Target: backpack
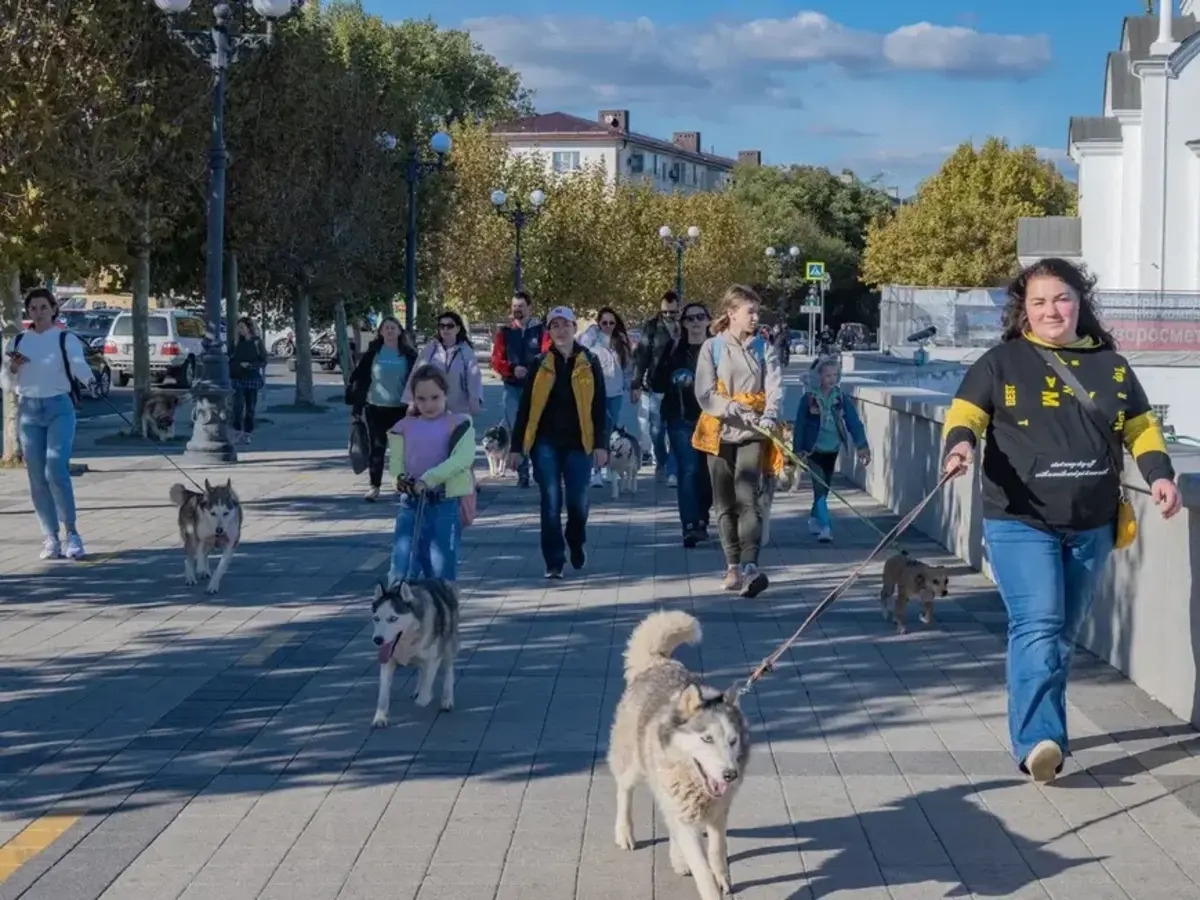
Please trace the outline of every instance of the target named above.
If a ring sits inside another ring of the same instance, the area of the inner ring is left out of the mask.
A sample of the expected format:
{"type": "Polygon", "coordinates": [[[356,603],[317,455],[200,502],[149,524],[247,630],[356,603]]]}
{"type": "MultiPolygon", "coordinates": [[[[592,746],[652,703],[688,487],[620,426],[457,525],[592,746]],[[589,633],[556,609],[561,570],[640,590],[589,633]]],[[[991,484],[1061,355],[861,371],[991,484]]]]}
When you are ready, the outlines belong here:
{"type": "MultiPolygon", "coordinates": [[[[765,373],[766,365],[766,341],[760,336],[754,336],[747,345],[765,373]]],[[[710,352],[715,373],[719,364],[720,353],[724,346],[724,332],[713,337],[710,344],[710,352]]]]}
{"type": "MultiPolygon", "coordinates": [[[[60,330],[59,337],[60,354],[69,385],[69,394],[74,405],[79,406],[82,400],[83,392],[80,382],[74,376],[71,369],[66,344],[67,338],[69,333],[65,330],[60,330]]],[[[24,336],[25,332],[21,332],[15,336],[13,344],[13,351],[17,353],[21,341],[24,336]]]]}

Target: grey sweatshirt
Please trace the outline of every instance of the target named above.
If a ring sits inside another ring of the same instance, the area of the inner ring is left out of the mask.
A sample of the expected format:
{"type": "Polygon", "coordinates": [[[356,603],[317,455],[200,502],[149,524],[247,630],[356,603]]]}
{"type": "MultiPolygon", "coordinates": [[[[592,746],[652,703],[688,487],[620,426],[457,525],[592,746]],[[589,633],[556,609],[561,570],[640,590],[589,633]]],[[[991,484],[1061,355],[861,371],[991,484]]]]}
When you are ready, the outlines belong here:
{"type": "Polygon", "coordinates": [[[746,420],[736,412],[732,401],[716,393],[716,381],[721,380],[729,396],[746,393],[766,393],[766,407],[762,416],[780,421],[783,401],[782,373],[776,352],[769,342],[764,342],[765,369],[759,364],[758,357],[727,331],[718,337],[722,351],[714,369],[713,342],[718,338],[710,338],[701,346],[695,379],[695,394],[702,410],[721,421],[720,441],[724,443],[741,443],[764,438],[749,427],[758,417],[746,420]]]}

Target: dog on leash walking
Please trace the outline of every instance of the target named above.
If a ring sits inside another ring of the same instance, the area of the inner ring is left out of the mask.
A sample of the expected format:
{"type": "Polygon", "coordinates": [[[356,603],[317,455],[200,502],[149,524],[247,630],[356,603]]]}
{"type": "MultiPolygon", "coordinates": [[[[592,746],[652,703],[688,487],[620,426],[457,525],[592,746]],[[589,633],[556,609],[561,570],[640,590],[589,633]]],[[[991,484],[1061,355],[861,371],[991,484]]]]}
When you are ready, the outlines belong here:
{"type": "Polygon", "coordinates": [[[919,618],[927,627],[933,623],[933,599],[948,597],[949,573],[945,567],[933,567],[912,558],[902,550],[885,561],[880,599],[884,621],[894,618],[899,635],[907,632],[906,609],[909,599],[920,598],[923,608],[919,618]],[[896,596],[894,610],[889,603],[894,592],[896,596]]]}
{"type": "Polygon", "coordinates": [[[178,395],[154,394],[143,403],[140,419],[142,434],[147,440],[157,440],[159,443],[175,439],[175,416],[182,397],[178,395]]]}
{"type": "Polygon", "coordinates": [[[376,728],[387,727],[392,684],[396,667],[400,665],[416,665],[419,671],[418,684],[412,696],[418,707],[426,707],[432,700],[434,683],[439,669],[443,670],[441,710],[450,711],[454,704],[454,665],[459,646],[459,591],[454,583],[441,579],[425,579],[376,585],[372,602],[373,640],[378,649],[380,675],[377,705],[372,724],[376,728]]]}
{"type": "Polygon", "coordinates": [[[609,467],[611,475],[613,500],[618,500],[623,486],[629,494],[636,494],[638,473],[642,460],[641,448],[638,440],[627,432],[624,426],[619,426],[611,434],[609,444],[609,467]]]}
{"type": "Polygon", "coordinates": [[[192,491],[181,484],[172,485],[168,497],[178,508],[178,524],[185,551],[185,580],[188,585],[196,585],[199,576],[208,576],[207,593],[212,594],[217,592],[239,542],[243,521],[242,507],[229,479],[225,485],[212,486],[206,478],[203,492],[192,491]],[[220,550],[221,556],[215,572],[210,572],[209,555],[215,550],[220,550]]]}
{"type": "Polygon", "coordinates": [[[670,656],[680,644],[698,644],[702,636],[698,620],[682,611],[659,611],[648,616],[633,630],[625,654],[625,689],[617,708],[611,733],[608,763],[617,784],[616,844],[623,850],[635,849],[631,809],[632,789],[643,779],[648,785],[669,829],[671,866],[678,875],[692,874],[701,900],[718,900],[722,893],[731,893],[727,862],[726,827],[730,807],[746,769],[750,750],[748,725],[733,690],[725,692],[703,685],[698,677],[670,656]],[[707,849],[700,838],[707,831],[707,849]]]}
{"type": "Polygon", "coordinates": [[[511,442],[509,432],[506,426],[502,424],[498,424],[484,431],[482,438],[482,446],[488,462],[490,477],[503,477],[507,470],[507,459],[511,442]]]}

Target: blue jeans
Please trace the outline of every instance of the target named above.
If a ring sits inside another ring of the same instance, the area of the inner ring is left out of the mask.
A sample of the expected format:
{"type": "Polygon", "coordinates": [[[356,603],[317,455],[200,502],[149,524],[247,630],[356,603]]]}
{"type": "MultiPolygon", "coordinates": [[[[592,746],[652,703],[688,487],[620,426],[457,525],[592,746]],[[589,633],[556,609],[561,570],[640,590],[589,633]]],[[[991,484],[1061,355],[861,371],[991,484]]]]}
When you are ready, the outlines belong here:
{"type": "Polygon", "coordinates": [[[1010,738],[1015,759],[1021,763],[1038,742],[1051,739],[1066,753],[1068,747],[1066,692],[1075,639],[1090,609],[1098,579],[1113,546],[1113,527],[1108,526],[1064,537],[1045,533],[1025,524],[1009,520],[984,519],[983,530],[989,561],[1008,613],[1007,685],[1010,738]]]}
{"type": "Polygon", "coordinates": [[[64,394],[45,398],[20,398],[18,402],[18,424],[20,440],[30,486],[32,502],[44,536],[57,536],[61,522],[69,534],[76,531],[76,505],[69,471],[69,467],[76,427],[76,411],[69,395],[64,394]]]}
{"type": "Polygon", "coordinates": [[[815,451],[810,454],[807,461],[815,477],[811,478],[813,489],[813,501],[810,515],[822,528],[831,527],[831,519],[828,507],[828,496],[839,452],[835,450],[831,452],[815,451]]]}
{"type": "Polygon", "coordinates": [[[434,502],[427,502],[422,514],[421,531],[416,553],[412,554],[416,516],[416,503],[406,496],[402,496],[395,522],[393,551],[389,577],[389,584],[403,579],[440,578],[455,582],[457,578],[457,559],[461,530],[458,498],[444,498],[434,502]],[[411,554],[413,567],[408,568],[411,554]]]}
{"type": "Polygon", "coordinates": [[[712,501],[712,493],[707,466],[700,453],[690,444],[696,424],[680,420],[667,422],[666,428],[672,458],[678,476],[677,493],[677,503],[681,524],[685,532],[697,526],[708,526],[712,501]]]}
{"type": "Polygon", "coordinates": [[[564,450],[556,448],[544,441],[536,441],[531,452],[534,479],[539,486],[541,547],[546,568],[562,568],[566,560],[566,548],[582,550],[586,539],[586,526],[589,506],[588,489],[593,460],[592,455],[581,450],[564,450]],[[567,513],[565,536],[562,526],[562,509],[565,502],[567,513]]]}
{"type": "MultiPolygon", "coordinates": [[[[516,438],[513,432],[517,418],[524,386],[504,384],[504,411],[506,426],[509,430],[511,443],[516,443],[516,438]]],[[[518,467],[518,475],[522,477],[528,477],[530,469],[529,455],[523,455],[518,467]]]]}
{"type": "MultiPolygon", "coordinates": [[[[648,392],[643,392],[639,410],[639,427],[642,433],[641,440],[649,439],[657,469],[665,468],[669,475],[676,474],[675,461],[667,449],[667,435],[661,414],[662,395],[648,392]]],[[[645,452],[647,448],[643,442],[642,450],[645,452]]]]}
{"type": "Polygon", "coordinates": [[[609,436],[613,432],[620,423],[620,418],[623,408],[624,394],[615,396],[606,396],[606,412],[607,429],[609,436]]]}

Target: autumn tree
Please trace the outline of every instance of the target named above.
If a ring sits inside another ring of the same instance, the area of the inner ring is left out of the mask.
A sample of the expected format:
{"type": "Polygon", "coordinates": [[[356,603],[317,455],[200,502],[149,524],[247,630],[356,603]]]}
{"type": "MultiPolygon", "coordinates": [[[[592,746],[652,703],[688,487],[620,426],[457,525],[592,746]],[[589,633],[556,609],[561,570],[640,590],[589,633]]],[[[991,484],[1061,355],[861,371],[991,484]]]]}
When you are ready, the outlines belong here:
{"type": "Polygon", "coordinates": [[[1005,140],[990,137],[978,150],[969,141],[959,146],[937,173],[922,184],[913,202],[900,208],[893,219],[873,223],[869,229],[862,278],[872,285],[891,283],[934,286],[987,286],[1003,283],[1013,276],[1018,268],[1016,241],[1018,218],[1075,214],[1077,190],[1052,164],[1039,158],[1033,146],[1011,148],[1005,140]]]}

